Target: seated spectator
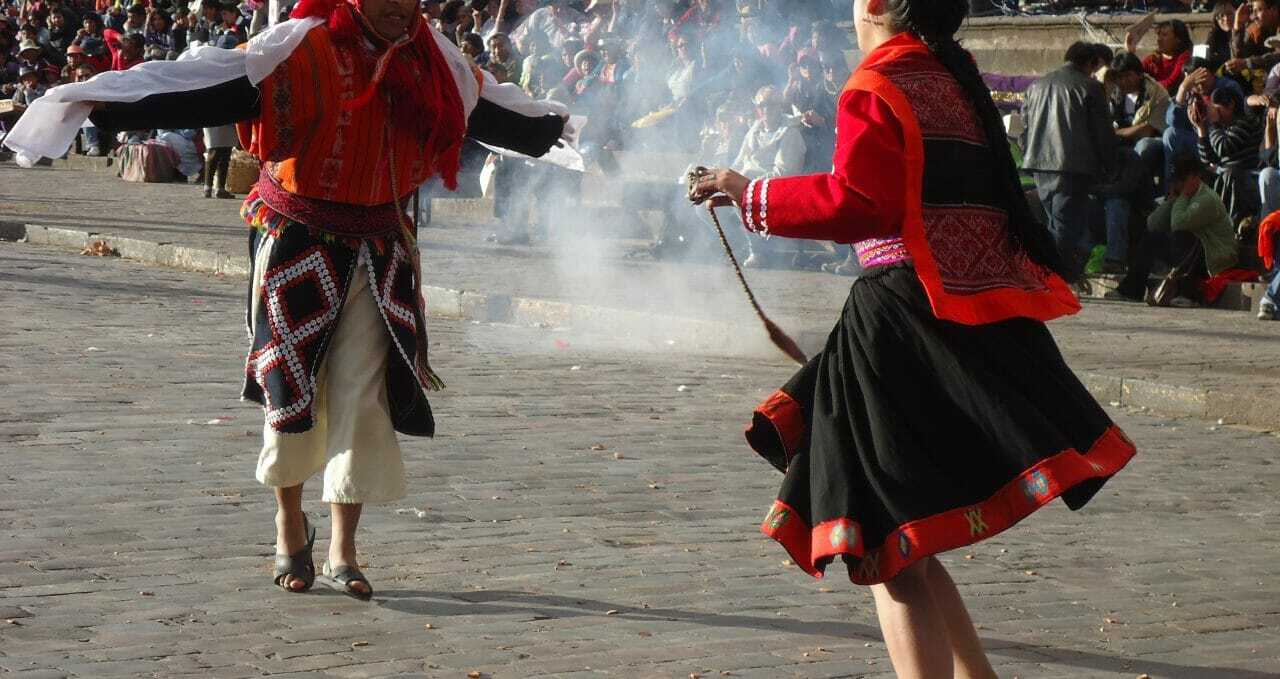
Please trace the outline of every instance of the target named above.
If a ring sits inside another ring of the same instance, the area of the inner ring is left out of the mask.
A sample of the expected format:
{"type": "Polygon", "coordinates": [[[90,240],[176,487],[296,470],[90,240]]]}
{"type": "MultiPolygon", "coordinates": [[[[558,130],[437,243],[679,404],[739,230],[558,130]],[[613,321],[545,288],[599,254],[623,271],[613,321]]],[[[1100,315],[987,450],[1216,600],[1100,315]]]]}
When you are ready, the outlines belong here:
{"type": "MultiPolygon", "coordinates": [[[[1158,82],[1169,92],[1176,90],[1183,77],[1183,70],[1186,62],[1191,56],[1193,44],[1189,29],[1184,22],[1175,19],[1156,23],[1154,27],[1157,44],[1156,51],[1144,58],[1141,63],[1144,71],[1158,82]]],[[[1129,54],[1136,54],[1136,41],[1131,33],[1126,39],[1126,49],[1129,54]]]]}
{"type": "Polygon", "coordinates": [[[462,53],[470,59],[477,66],[484,67],[488,62],[488,55],[485,50],[485,44],[483,38],[477,33],[469,32],[463,35],[459,46],[462,53]]]}
{"type": "Polygon", "coordinates": [[[523,60],[521,56],[516,53],[509,37],[503,33],[494,33],[488,40],[488,61],[491,71],[494,66],[501,67],[505,73],[507,78],[506,82],[520,82],[522,78],[521,68],[523,60]]]}
{"type": "Polygon", "coordinates": [[[11,98],[13,91],[17,88],[19,77],[19,67],[16,62],[10,59],[10,55],[4,51],[0,51],[0,98],[11,98]]]}
{"type": "Polygon", "coordinates": [[[141,33],[134,32],[123,35],[119,40],[119,47],[113,60],[112,70],[127,70],[144,61],[144,48],[145,42],[141,33]]]}
{"type": "Polygon", "coordinates": [[[1135,55],[1130,52],[1124,52],[1115,56],[1107,75],[1107,82],[1126,100],[1129,95],[1136,96],[1135,110],[1131,118],[1126,118],[1115,131],[1116,136],[1124,143],[1132,145],[1148,174],[1147,185],[1153,185],[1155,179],[1164,175],[1163,134],[1168,125],[1167,116],[1171,99],[1169,94],[1157,80],[1147,73],[1135,55]]]}
{"type": "Polygon", "coordinates": [[[144,55],[147,60],[165,60],[176,59],[177,56],[168,18],[164,13],[158,10],[152,10],[147,17],[146,29],[143,35],[144,39],[144,55]]]}
{"type": "Polygon", "coordinates": [[[48,44],[54,54],[63,55],[73,42],[76,36],[77,28],[74,14],[58,5],[51,4],[48,20],[48,44]]]}
{"type": "MultiPolygon", "coordinates": [[[[103,141],[98,128],[87,118],[81,127],[82,147],[86,155],[93,156],[107,156],[108,146],[103,141]]],[[[96,73],[94,66],[86,62],[78,65],[75,70],[74,82],[85,82],[92,78],[96,73]]]]}
{"type": "MultiPolygon", "coordinates": [[[[1231,0],[1221,0],[1214,6],[1211,29],[1206,39],[1206,58],[1209,70],[1215,72],[1231,58],[1232,31],[1234,26],[1235,9],[1231,0]]],[[[1171,92],[1175,89],[1170,87],[1171,92]]]]}
{"type": "Polygon", "coordinates": [[[804,57],[794,67],[794,73],[784,92],[784,97],[798,117],[806,146],[806,158],[803,172],[821,172],[829,169],[835,144],[835,112],[836,100],[827,94],[820,77],[818,60],[804,57]]]}
{"type": "Polygon", "coordinates": [[[93,65],[96,72],[111,70],[113,58],[113,54],[106,43],[102,18],[98,15],[90,13],[85,16],[82,21],[82,28],[77,34],[75,43],[83,49],[85,57],[93,65]]]}
{"type": "Polygon", "coordinates": [[[1261,257],[1263,266],[1270,271],[1271,279],[1260,304],[1258,320],[1280,320],[1280,213],[1272,212],[1258,227],[1258,253],[1261,257]]]}
{"type": "Polygon", "coordinates": [[[1106,94],[1101,83],[1089,76],[1103,67],[1102,53],[1089,43],[1077,42],[1066,51],[1064,65],[1033,83],[1026,93],[1023,118],[1026,128],[1023,168],[1033,173],[1037,189],[1062,260],[1059,273],[1069,282],[1077,282],[1087,262],[1087,244],[1084,235],[1091,210],[1090,192],[1095,178],[1107,176],[1114,161],[1116,140],[1109,114],[1106,94]]]}
{"type": "Polygon", "coordinates": [[[234,0],[225,0],[220,4],[221,24],[211,35],[211,44],[223,49],[232,49],[247,41],[247,29],[244,18],[240,11],[238,2],[234,0]]]}
{"type": "Polygon", "coordinates": [[[568,0],[548,0],[547,4],[531,13],[518,28],[513,31],[511,36],[518,50],[526,53],[529,49],[528,41],[533,33],[541,34],[554,48],[560,48],[565,41],[577,36],[577,27],[586,24],[588,20],[586,16],[571,7],[568,0]]]}
{"type": "Polygon", "coordinates": [[[631,66],[626,51],[626,42],[620,38],[611,37],[603,39],[599,44],[603,60],[601,76],[604,81],[613,84],[622,82],[631,66]]]}
{"type": "Polygon", "coordinates": [[[48,88],[44,84],[41,72],[25,65],[19,71],[19,83],[13,94],[12,99],[16,110],[23,111],[33,102],[45,94],[48,88]]]}
{"type": "Polygon", "coordinates": [[[1148,280],[1152,267],[1159,260],[1173,267],[1186,263],[1191,271],[1180,286],[1176,306],[1193,306],[1199,282],[1235,265],[1238,255],[1234,229],[1226,207],[1216,193],[1203,183],[1201,176],[1203,168],[1195,156],[1183,155],[1174,159],[1174,170],[1169,186],[1169,196],[1148,218],[1147,229],[1127,274],[1112,296],[1141,301],[1146,297],[1148,280]]]}
{"type": "Polygon", "coordinates": [[[1257,214],[1260,204],[1257,183],[1252,173],[1259,167],[1259,150],[1264,139],[1263,123],[1245,107],[1243,99],[1238,92],[1222,89],[1214,92],[1208,105],[1193,105],[1188,112],[1190,121],[1197,131],[1199,157],[1201,162],[1217,171],[1214,189],[1227,205],[1233,224],[1257,214]]]}
{"type": "Polygon", "coordinates": [[[1186,76],[1177,91],[1167,114],[1167,125],[1163,138],[1166,178],[1171,174],[1173,158],[1183,154],[1196,154],[1197,137],[1196,130],[1187,117],[1188,107],[1193,101],[1203,101],[1207,106],[1207,99],[1218,89],[1229,89],[1243,96],[1243,92],[1237,82],[1229,78],[1220,78],[1208,69],[1206,60],[1195,57],[1189,60],[1184,68],[1186,76]]]}
{"type": "Polygon", "coordinates": [[[1280,60],[1280,55],[1265,44],[1266,39],[1275,35],[1280,31],[1280,0],[1251,0],[1241,4],[1235,13],[1232,37],[1232,57],[1224,65],[1225,71],[1244,85],[1249,85],[1257,75],[1265,76],[1280,60]]]}
{"type": "MultiPolygon", "coordinates": [[[[787,106],[780,94],[772,87],[765,87],[758,92],[755,98],[758,119],[749,128],[740,151],[731,166],[738,168],[742,174],[751,179],[799,174],[802,170],[805,159],[805,145],[802,133],[795,127],[789,124],[786,118],[787,106]]],[[[773,265],[774,247],[767,246],[765,239],[755,234],[748,234],[749,255],[742,265],[748,267],[773,265]]]]}
{"type": "Polygon", "coordinates": [[[568,69],[563,69],[559,55],[555,54],[548,39],[540,34],[533,34],[528,43],[531,50],[525,58],[521,66],[521,74],[520,87],[533,98],[543,98],[550,89],[564,77],[568,69]]]}
{"type": "Polygon", "coordinates": [[[191,26],[192,16],[186,4],[179,4],[174,11],[170,32],[172,47],[175,57],[186,50],[188,42],[188,37],[191,26]]]}
{"type": "Polygon", "coordinates": [[[29,40],[20,43],[19,46],[17,65],[19,69],[25,68],[30,69],[39,73],[54,69],[54,66],[48,61],[43,58],[43,49],[39,44],[29,40]]]}
{"type": "Polygon", "coordinates": [[[1152,198],[1152,179],[1145,164],[1134,149],[1119,145],[1116,149],[1116,159],[1112,166],[1112,173],[1098,182],[1091,191],[1101,205],[1103,221],[1101,239],[1091,237],[1089,246],[1099,242],[1105,242],[1105,250],[1097,273],[1116,274],[1125,272],[1131,238],[1142,232],[1142,227],[1131,233],[1132,219],[1143,217],[1149,209],[1152,198]]]}

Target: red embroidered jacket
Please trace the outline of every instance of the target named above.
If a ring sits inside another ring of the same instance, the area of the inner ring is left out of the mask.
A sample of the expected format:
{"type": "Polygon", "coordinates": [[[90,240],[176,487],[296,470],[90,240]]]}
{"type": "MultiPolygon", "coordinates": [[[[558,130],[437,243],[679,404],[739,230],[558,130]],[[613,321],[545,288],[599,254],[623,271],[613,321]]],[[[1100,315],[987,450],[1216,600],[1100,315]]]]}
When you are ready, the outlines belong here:
{"type": "Polygon", "coordinates": [[[958,83],[919,39],[904,32],[869,53],[850,80],[837,105],[837,140],[831,173],[754,180],[740,199],[743,223],[752,231],[786,237],[853,243],[870,239],[902,238],[937,318],[969,324],[985,324],[1017,316],[1045,321],[1080,310],[1079,303],[1064,282],[1013,245],[1008,236],[1008,212],[1000,205],[995,160],[976,112],[958,83]]]}

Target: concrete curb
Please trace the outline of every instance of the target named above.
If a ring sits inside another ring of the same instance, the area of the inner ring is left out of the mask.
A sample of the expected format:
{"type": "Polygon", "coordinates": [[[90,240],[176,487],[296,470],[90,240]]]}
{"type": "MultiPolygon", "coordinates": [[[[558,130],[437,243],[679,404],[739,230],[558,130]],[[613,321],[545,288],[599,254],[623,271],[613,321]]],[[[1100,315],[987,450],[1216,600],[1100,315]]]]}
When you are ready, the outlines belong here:
{"type": "MultiPolygon", "coordinates": [[[[482,322],[571,329],[577,332],[610,337],[640,348],[662,349],[675,345],[682,350],[759,359],[784,360],[761,331],[725,322],[693,319],[619,309],[428,286],[423,286],[429,315],[482,322]]],[[[1164,414],[1218,420],[1272,430],[1280,420],[1280,403],[1246,392],[1230,392],[1092,372],[1077,373],[1087,389],[1102,403],[1144,408],[1164,414]]],[[[24,242],[80,250],[100,239],[117,250],[121,257],[144,263],[219,275],[248,277],[245,258],[189,247],[43,225],[0,222],[0,241],[24,242]]],[[[812,354],[826,341],[828,329],[802,331],[796,336],[799,344],[812,354]]]]}

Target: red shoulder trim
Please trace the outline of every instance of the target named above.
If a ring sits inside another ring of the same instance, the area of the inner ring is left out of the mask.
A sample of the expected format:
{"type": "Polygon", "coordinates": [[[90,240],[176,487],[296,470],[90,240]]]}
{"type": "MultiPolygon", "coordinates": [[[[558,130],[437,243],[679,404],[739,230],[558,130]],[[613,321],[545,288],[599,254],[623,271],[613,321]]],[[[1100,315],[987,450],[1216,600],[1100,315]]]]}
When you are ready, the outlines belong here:
{"type": "Polygon", "coordinates": [[[1016,317],[1045,321],[1078,312],[1080,304],[1065,282],[1055,274],[1046,271],[1043,290],[1027,291],[1009,287],[962,295],[950,294],[944,287],[934,255],[928,244],[923,215],[922,191],[924,166],[923,136],[912,107],[903,93],[885,77],[871,68],[894,55],[904,55],[927,48],[906,43],[877,49],[853,75],[845,87],[846,91],[856,89],[871,92],[886,102],[898,118],[903,131],[905,144],[904,157],[907,175],[904,180],[906,214],[902,230],[902,237],[914,262],[917,274],[937,318],[972,325],[986,324],[1016,317]]]}

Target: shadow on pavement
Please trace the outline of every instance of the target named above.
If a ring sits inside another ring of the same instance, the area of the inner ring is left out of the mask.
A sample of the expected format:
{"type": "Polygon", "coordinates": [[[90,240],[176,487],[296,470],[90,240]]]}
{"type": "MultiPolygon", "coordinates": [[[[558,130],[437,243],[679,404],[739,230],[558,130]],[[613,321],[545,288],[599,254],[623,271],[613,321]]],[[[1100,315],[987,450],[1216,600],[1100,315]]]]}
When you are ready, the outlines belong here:
{"type": "MultiPolygon", "coordinates": [[[[589,599],[513,591],[486,591],[442,592],[418,590],[382,590],[374,597],[379,606],[406,614],[435,616],[528,615],[531,621],[589,616],[604,616],[631,621],[682,622],[713,627],[742,628],[807,635],[881,641],[880,628],[856,623],[799,621],[785,618],[699,612],[667,608],[640,608],[589,599]]],[[[1138,668],[1147,673],[1169,679],[1277,679],[1278,674],[1249,670],[1172,664],[1148,658],[1129,658],[1025,644],[1011,640],[983,637],[983,645],[994,655],[1011,655],[1021,661],[1061,664],[1083,669],[1131,674],[1138,668]]]]}

